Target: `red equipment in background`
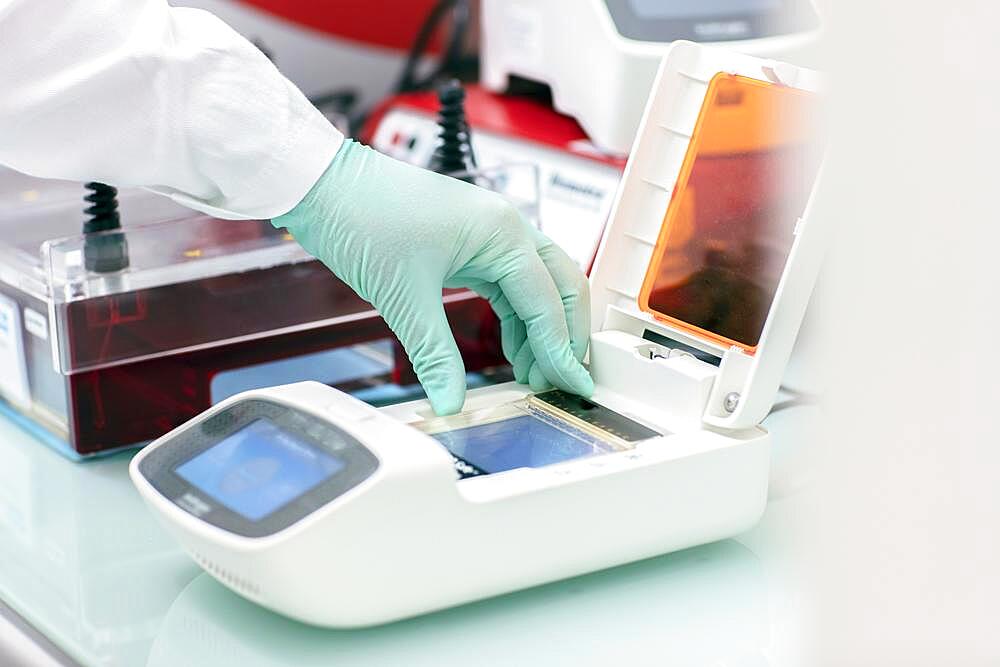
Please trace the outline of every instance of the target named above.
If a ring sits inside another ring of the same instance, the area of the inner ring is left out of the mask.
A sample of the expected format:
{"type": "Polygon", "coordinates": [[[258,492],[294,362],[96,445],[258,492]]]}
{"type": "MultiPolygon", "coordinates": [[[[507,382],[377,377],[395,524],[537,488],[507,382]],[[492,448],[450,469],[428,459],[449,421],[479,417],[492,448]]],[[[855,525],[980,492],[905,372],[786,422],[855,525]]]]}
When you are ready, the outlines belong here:
{"type": "MultiPolygon", "coordinates": [[[[489,91],[478,85],[467,85],[466,90],[465,114],[470,127],[474,133],[484,133],[506,138],[511,141],[524,142],[555,150],[584,161],[591,161],[623,170],[626,159],[605,154],[594,148],[577,121],[571,117],[556,112],[547,101],[528,95],[502,95],[489,91]]],[[[362,141],[372,144],[380,125],[389,112],[401,110],[409,110],[432,119],[440,107],[434,91],[422,91],[393,96],[377,105],[368,119],[360,135],[362,141]]],[[[381,145],[373,143],[376,148],[383,149],[381,145]]]]}
{"type": "MultiPolygon", "coordinates": [[[[311,0],[239,0],[240,4],[249,6],[281,19],[309,29],[363,44],[402,51],[406,51],[413,42],[414,36],[439,0],[339,0],[335,3],[324,3],[311,0]]],[[[432,42],[431,51],[439,49],[439,44],[432,42]]]]}
{"type": "Polygon", "coordinates": [[[448,50],[452,36],[462,44],[463,60],[474,68],[478,27],[478,1],[462,2],[464,20],[457,27],[451,19],[452,3],[435,0],[338,0],[334,2],[317,2],[313,0],[173,0],[171,4],[195,7],[211,11],[266,52],[280,70],[326,112],[325,100],[336,97],[345,105],[339,111],[353,117],[393,92],[413,54],[412,50],[423,29],[429,29],[429,38],[416,55],[416,61],[425,65],[438,61],[438,56],[448,50]]]}

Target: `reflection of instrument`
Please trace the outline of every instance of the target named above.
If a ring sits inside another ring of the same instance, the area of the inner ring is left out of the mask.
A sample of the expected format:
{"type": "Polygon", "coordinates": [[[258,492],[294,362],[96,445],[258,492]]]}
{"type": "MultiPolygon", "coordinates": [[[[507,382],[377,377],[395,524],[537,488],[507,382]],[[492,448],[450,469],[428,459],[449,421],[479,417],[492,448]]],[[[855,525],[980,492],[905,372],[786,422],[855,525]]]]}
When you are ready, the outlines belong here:
{"type": "MultiPolygon", "coordinates": [[[[381,623],[727,537],[750,527],[763,511],[767,486],[770,436],[757,426],[771,407],[817,271],[825,235],[822,220],[801,222],[755,355],[705,342],[641,310],[638,297],[672,193],[685,157],[698,154],[695,123],[699,110],[711,105],[709,81],[720,71],[764,81],[771,66],[754,58],[678,42],[666,58],[591,276],[594,311],[590,358],[596,389],[590,401],[555,392],[534,395],[514,383],[470,391],[464,414],[438,419],[424,400],[377,410],[339,391],[309,382],[237,395],[158,440],[132,460],[130,472],[141,494],[203,568],[239,594],[274,610],[314,624],[341,627],[381,623]],[[713,355],[715,363],[694,357],[685,343],[713,355]]],[[[806,69],[781,69],[782,84],[807,91],[816,90],[816,75],[806,69]]]]}
{"type": "Polygon", "coordinates": [[[755,55],[786,59],[814,38],[820,22],[810,0],[482,0],[482,81],[490,90],[504,90],[512,78],[541,82],[551,88],[555,108],[577,118],[595,144],[605,151],[622,155],[629,151],[661,57],[673,40],[722,43],[729,49],[755,55]]]}
{"type": "Polygon", "coordinates": [[[325,632],[281,618],[241,600],[206,575],[195,579],[176,599],[163,619],[146,663],[147,667],[177,667],[181,665],[242,665],[264,667],[392,666],[433,663],[436,667],[464,667],[470,663],[470,647],[489,647],[490,657],[475,660],[485,665],[626,665],[636,667],[650,664],[743,667],[763,667],[772,652],[772,609],[763,569],[751,551],[729,540],[638,563],[586,578],[543,587],[417,621],[352,632],[325,632]]]}

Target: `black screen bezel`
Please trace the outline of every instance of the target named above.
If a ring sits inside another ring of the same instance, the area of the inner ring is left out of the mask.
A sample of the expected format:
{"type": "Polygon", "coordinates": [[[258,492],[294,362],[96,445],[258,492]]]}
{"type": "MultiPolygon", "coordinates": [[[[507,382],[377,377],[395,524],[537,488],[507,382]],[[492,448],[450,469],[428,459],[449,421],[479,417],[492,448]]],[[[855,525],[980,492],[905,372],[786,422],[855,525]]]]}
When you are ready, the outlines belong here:
{"type": "Polygon", "coordinates": [[[819,25],[819,17],[809,0],[781,0],[778,8],[772,11],[755,13],[745,12],[734,14],[655,19],[639,15],[632,8],[628,0],[606,0],[607,9],[620,35],[628,39],[652,42],[669,42],[677,40],[687,40],[699,42],[719,42],[766,38],[817,29],[819,25]],[[708,35],[699,32],[698,27],[709,24],[746,25],[745,31],[708,35]]]}
{"type": "Polygon", "coordinates": [[[139,471],[159,493],[185,511],[208,523],[232,533],[246,537],[265,537],[289,527],[370,477],[378,467],[378,458],[358,440],[341,429],[318,417],[277,402],[261,399],[249,399],[234,404],[178,434],[165,446],[160,446],[148,454],[139,464],[139,471]],[[304,442],[342,461],[345,466],[330,477],[257,521],[253,521],[232,510],[176,473],[177,468],[258,419],[264,419],[304,442]],[[193,496],[200,511],[192,511],[190,502],[178,502],[184,496],[193,496]]]}

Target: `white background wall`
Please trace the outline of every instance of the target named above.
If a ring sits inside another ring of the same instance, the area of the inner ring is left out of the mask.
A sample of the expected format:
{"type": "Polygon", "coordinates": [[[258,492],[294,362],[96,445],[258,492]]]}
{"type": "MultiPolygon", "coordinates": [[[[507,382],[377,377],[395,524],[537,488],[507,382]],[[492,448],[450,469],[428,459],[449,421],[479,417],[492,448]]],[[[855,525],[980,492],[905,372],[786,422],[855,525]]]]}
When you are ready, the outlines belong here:
{"type": "Polygon", "coordinates": [[[1000,29],[1000,9],[995,1],[842,0],[831,3],[825,59],[835,83],[834,150],[819,212],[836,219],[841,235],[826,274],[823,315],[831,389],[825,440],[814,464],[810,510],[800,514],[798,528],[812,617],[803,665],[999,665],[1000,657],[1000,366],[996,350],[1000,335],[1000,164],[1000,29]]]}

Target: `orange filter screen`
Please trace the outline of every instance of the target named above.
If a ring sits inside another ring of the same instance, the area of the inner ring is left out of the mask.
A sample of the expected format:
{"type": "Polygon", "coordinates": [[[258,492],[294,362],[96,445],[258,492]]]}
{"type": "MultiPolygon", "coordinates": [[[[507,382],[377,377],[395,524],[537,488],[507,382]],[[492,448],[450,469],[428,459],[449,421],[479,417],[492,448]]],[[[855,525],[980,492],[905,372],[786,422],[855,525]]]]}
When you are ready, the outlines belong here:
{"type": "Polygon", "coordinates": [[[796,220],[802,214],[814,182],[819,163],[812,128],[818,104],[815,94],[735,75],[719,74],[713,78],[667,211],[639,298],[639,308],[702,339],[727,346],[736,344],[753,353],[757,346],[791,248],[796,220]]]}

